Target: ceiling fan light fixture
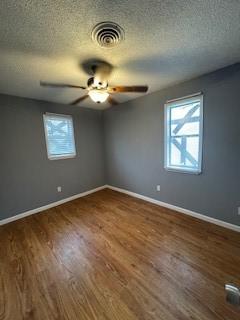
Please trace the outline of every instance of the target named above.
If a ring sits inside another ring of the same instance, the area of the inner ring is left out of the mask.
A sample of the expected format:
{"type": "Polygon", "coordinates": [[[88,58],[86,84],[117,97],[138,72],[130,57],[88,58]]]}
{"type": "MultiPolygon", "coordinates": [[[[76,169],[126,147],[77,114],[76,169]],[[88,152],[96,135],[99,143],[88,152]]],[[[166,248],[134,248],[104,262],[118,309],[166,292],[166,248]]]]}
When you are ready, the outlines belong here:
{"type": "Polygon", "coordinates": [[[109,94],[106,90],[92,89],[89,91],[89,95],[92,100],[93,101],[97,103],[102,103],[104,102],[108,99],[109,95],[109,94]]]}

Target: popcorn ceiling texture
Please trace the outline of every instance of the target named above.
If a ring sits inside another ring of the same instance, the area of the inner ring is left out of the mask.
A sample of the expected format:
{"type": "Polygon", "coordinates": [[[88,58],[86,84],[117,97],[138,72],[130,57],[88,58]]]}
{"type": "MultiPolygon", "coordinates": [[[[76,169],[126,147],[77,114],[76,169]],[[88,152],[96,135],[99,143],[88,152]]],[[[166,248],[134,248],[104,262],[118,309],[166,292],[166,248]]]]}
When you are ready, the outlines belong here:
{"type": "MultiPolygon", "coordinates": [[[[125,0],[120,1],[100,0],[83,0],[79,1],[61,0],[52,1],[48,0],[0,0],[0,93],[8,94],[55,102],[67,103],[85,92],[72,89],[46,89],[39,86],[39,80],[62,82],[85,85],[89,76],[82,70],[81,65],[85,60],[92,58],[103,59],[116,66],[111,76],[110,84],[117,85],[148,84],[151,92],[234,63],[239,61],[240,53],[240,0],[166,0],[159,1],[125,0]],[[125,41],[113,49],[103,49],[91,40],[91,32],[96,23],[108,20],[118,23],[125,31],[125,41]]],[[[116,94],[115,98],[121,102],[140,96],[136,94],[116,94]]],[[[97,108],[106,108],[107,104],[99,105],[93,104],[90,100],[81,106],[97,108]]]]}

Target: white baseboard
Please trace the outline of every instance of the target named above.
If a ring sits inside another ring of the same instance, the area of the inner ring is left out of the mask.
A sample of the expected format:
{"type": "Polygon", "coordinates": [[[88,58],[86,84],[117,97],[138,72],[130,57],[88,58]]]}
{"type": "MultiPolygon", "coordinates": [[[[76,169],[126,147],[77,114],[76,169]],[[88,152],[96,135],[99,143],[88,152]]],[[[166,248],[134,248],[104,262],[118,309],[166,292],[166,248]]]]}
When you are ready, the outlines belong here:
{"type": "Polygon", "coordinates": [[[235,231],[240,233],[240,226],[239,226],[229,223],[210,217],[204,215],[199,213],[173,205],[145,196],[123,189],[109,185],[106,185],[107,188],[138,198],[166,208],[171,209],[178,212],[206,221],[235,231]]]}
{"type": "Polygon", "coordinates": [[[30,215],[32,215],[51,208],[54,207],[58,206],[62,204],[90,194],[101,190],[106,188],[106,186],[104,185],[93,189],[89,190],[73,196],[63,199],[35,209],[30,210],[8,218],[1,220],[0,221],[0,226],[11,222],[17,220],[21,219],[30,215]]]}
{"type": "Polygon", "coordinates": [[[186,209],[164,202],[139,194],[130,191],[125,189],[123,189],[109,185],[104,185],[94,189],[86,191],[81,193],[49,204],[35,209],[30,210],[8,218],[0,220],[0,226],[23,218],[43,211],[60,205],[62,204],[90,194],[101,190],[107,188],[135,197],[160,206],[165,207],[184,214],[215,224],[235,231],[240,233],[240,226],[235,225],[213,218],[204,215],[190,210],[186,209]]]}

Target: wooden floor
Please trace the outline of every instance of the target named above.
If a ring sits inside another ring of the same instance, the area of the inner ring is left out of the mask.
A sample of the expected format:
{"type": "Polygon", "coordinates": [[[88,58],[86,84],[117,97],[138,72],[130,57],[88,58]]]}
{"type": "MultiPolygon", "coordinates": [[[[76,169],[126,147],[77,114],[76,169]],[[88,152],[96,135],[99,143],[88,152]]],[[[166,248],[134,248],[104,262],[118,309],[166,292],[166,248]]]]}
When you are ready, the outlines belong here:
{"type": "Polygon", "coordinates": [[[189,217],[110,190],[104,190],[99,192],[7,225],[0,227],[0,319],[13,320],[32,319],[45,320],[49,319],[90,320],[137,320],[147,320],[154,319],[171,320],[194,319],[202,320],[221,319],[240,319],[240,311],[225,303],[224,284],[229,281],[240,285],[240,234],[189,217]]]}

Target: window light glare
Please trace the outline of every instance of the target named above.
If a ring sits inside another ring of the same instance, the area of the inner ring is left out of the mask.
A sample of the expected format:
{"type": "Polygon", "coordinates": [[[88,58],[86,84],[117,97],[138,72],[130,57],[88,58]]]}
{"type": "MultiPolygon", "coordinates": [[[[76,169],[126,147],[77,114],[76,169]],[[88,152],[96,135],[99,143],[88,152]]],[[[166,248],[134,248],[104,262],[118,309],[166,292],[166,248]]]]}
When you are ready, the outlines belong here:
{"type": "Polygon", "coordinates": [[[47,113],[43,115],[46,142],[48,158],[51,160],[64,159],[68,158],[72,158],[76,156],[76,152],[75,145],[73,124],[72,117],[68,115],[64,115],[47,113]]]}
{"type": "Polygon", "coordinates": [[[198,174],[201,173],[202,147],[203,110],[203,96],[200,94],[192,97],[187,97],[171,102],[167,102],[165,106],[165,169],[175,171],[179,171],[187,173],[194,173],[198,174]]]}

